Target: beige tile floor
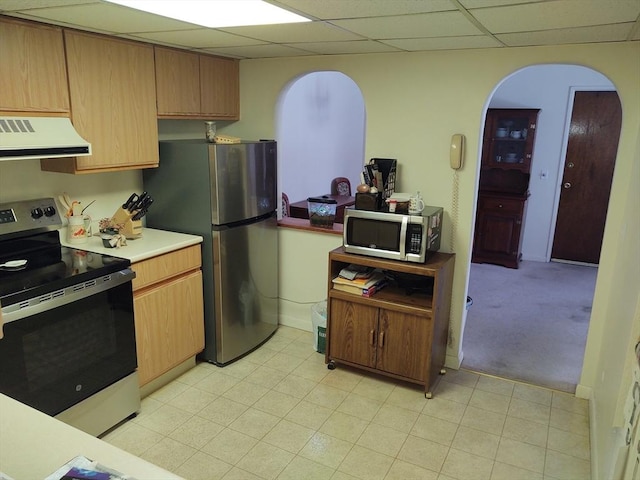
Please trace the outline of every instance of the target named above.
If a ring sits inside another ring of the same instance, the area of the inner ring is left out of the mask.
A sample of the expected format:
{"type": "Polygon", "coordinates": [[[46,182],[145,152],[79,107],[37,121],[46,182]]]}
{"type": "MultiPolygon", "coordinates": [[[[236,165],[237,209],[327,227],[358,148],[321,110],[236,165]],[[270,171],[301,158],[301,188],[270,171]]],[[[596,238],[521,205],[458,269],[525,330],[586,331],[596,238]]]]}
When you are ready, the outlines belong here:
{"type": "Polygon", "coordinates": [[[448,370],[429,401],[419,387],[338,366],[333,372],[325,367],[324,356],[314,351],[312,333],[282,326],[268,342],[250,355],[222,369],[203,362],[143,400],[141,414],[105,435],[104,440],[190,480],[254,480],[265,479],[292,480],[455,480],[588,480],[590,473],[588,403],[567,394],[464,371],[448,370]]]}

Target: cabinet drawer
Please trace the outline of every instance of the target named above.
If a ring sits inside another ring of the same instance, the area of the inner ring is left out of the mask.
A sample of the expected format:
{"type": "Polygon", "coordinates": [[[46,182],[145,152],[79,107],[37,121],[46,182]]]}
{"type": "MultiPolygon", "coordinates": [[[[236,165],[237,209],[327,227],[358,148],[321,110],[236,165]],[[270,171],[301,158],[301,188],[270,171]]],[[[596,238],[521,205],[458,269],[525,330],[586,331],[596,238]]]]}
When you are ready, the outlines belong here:
{"type": "Polygon", "coordinates": [[[489,210],[493,211],[517,214],[521,213],[522,211],[524,201],[519,199],[503,198],[485,198],[487,197],[481,199],[481,208],[484,210],[489,210]]]}
{"type": "Polygon", "coordinates": [[[136,277],[133,281],[133,290],[135,291],[150,285],[161,282],[170,278],[201,267],[201,250],[200,245],[194,245],[183,249],[161,255],[142,261],[134,263],[131,268],[136,272],[136,277]]]}

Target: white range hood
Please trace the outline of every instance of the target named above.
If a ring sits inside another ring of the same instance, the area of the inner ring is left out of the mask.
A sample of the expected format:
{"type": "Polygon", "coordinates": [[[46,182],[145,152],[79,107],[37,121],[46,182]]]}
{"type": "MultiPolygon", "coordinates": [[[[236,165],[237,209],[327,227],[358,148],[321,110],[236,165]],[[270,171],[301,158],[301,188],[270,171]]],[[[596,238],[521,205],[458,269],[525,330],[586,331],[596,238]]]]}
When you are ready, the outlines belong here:
{"type": "Polygon", "coordinates": [[[35,159],[86,156],[91,155],[91,145],[79,135],[73,126],[69,118],[59,117],[14,117],[0,116],[0,161],[7,160],[35,159]]]}

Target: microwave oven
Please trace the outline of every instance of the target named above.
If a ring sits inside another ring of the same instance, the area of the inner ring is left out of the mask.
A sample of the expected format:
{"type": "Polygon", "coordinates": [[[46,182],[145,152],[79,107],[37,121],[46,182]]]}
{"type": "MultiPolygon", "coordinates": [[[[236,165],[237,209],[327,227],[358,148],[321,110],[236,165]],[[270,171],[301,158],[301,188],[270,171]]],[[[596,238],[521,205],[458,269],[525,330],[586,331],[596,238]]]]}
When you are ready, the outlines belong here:
{"type": "Polygon", "coordinates": [[[404,214],[375,211],[360,210],[349,208],[345,209],[343,231],[343,244],[346,252],[415,263],[423,263],[435,252],[439,250],[442,230],[443,208],[439,207],[426,206],[421,214],[404,214]]]}

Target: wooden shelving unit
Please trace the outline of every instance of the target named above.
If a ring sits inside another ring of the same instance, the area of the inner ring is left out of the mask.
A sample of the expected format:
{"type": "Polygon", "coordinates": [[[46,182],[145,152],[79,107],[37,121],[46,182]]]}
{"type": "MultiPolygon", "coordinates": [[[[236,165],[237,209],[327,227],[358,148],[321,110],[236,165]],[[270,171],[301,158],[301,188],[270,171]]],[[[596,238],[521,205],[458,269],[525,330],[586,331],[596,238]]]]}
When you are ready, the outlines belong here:
{"type": "Polygon", "coordinates": [[[433,388],[443,370],[446,353],[454,263],[454,254],[436,253],[424,264],[402,262],[346,253],[343,247],[338,247],[329,253],[326,363],[331,370],[337,363],[351,366],[424,386],[426,398],[431,398],[433,388]],[[413,287],[418,286],[417,291],[392,283],[371,297],[364,297],[333,289],[332,279],[339,275],[340,270],[350,264],[355,264],[377,268],[410,280],[413,287]]]}

